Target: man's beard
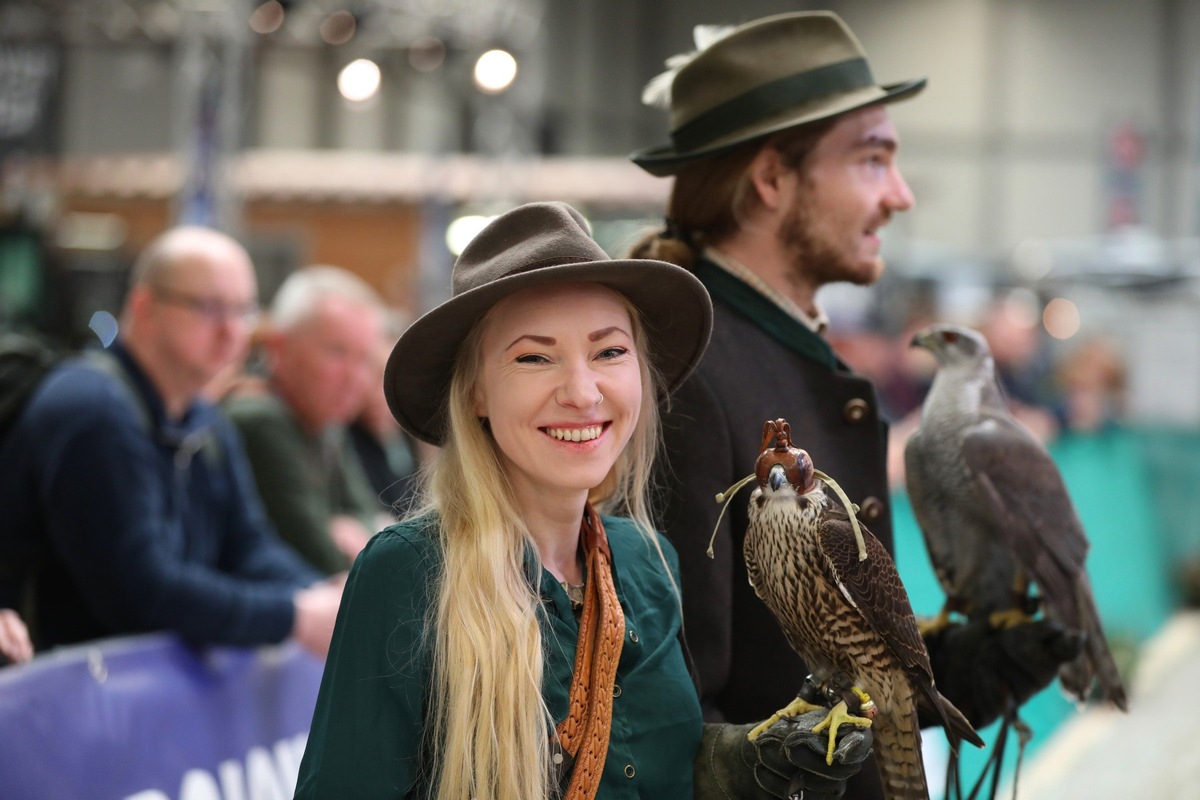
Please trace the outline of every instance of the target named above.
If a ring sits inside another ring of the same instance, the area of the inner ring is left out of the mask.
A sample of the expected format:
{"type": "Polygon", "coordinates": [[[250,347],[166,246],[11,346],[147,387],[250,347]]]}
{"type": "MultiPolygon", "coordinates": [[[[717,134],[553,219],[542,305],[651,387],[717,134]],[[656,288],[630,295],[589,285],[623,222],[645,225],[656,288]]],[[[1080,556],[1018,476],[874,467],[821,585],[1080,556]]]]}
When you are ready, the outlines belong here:
{"type": "Polygon", "coordinates": [[[805,193],[797,197],[789,215],[783,220],[779,233],[780,242],[789,255],[794,278],[815,288],[829,283],[846,282],[862,286],[870,285],[877,281],[882,272],[883,260],[877,257],[872,268],[863,267],[850,255],[838,248],[826,237],[820,236],[816,221],[820,214],[809,194],[805,193]]]}

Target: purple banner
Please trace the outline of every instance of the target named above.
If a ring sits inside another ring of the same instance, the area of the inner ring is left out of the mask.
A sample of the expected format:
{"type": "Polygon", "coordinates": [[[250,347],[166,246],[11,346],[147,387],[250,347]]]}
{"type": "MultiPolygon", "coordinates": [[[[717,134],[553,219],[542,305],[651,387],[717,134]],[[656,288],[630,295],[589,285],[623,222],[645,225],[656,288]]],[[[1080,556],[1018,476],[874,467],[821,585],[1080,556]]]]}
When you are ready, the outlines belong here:
{"type": "Polygon", "coordinates": [[[292,797],[324,663],[292,644],[254,649],[226,647],[191,648],[169,635],[155,635],[110,640],[52,651],[23,666],[0,668],[0,799],[9,800],[84,798],[91,800],[285,800],[292,797]]]}

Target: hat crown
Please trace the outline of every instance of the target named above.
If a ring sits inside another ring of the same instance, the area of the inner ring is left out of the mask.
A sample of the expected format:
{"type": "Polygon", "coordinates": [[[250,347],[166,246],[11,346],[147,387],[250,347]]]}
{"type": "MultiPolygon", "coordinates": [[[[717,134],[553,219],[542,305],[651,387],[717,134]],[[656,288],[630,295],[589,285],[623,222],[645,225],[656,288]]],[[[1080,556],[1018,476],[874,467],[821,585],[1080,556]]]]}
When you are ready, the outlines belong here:
{"type": "Polygon", "coordinates": [[[870,105],[893,102],[913,96],[925,87],[925,78],[881,85],[875,80],[863,48],[844,22],[834,12],[822,11],[781,14],[741,25],[694,54],[669,59],[672,69],[650,81],[642,98],[652,105],[657,97],[670,96],[670,143],[634,152],[630,159],[653,175],[672,175],[687,164],[725,152],[744,143],[805,124],[832,118],[870,105]],[[662,92],[663,83],[669,78],[669,92],[662,92]],[[687,63],[675,67],[678,58],[687,63]]]}
{"type": "MultiPolygon", "coordinates": [[[[741,26],[700,53],[680,70],[673,81],[671,91],[671,128],[676,131],[698,116],[746,93],[778,80],[848,61],[866,61],[866,53],[857,39],[841,19],[831,12],[798,12],[770,17],[741,26]]],[[[789,100],[794,104],[805,103],[805,97],[794,96],[789,100]]]]}
{"type": "Polygon", "coordinates": [[[539,269],[567,264],[609,260],[609,256],[591,237],[587,221],[573,207],[561,202],[527,203],[496,218],[469,242],[456,262],[451,276],[452,294],[458,295],[505,278],[539,269]]]}

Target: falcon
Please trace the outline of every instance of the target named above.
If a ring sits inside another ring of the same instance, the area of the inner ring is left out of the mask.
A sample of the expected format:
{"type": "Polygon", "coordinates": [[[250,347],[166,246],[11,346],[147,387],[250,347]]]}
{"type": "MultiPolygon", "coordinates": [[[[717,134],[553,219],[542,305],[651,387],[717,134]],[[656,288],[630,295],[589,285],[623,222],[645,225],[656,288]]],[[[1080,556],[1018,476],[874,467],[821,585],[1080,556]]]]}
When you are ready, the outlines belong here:
{"type": "Polygon", "coordinates": [[[827,761],[831,764],[838,727],[843,723],[872,728],[878,769],[887,800],[916,800],[929,797],[921,755],[918,703],[925,704],[942,719],[952,746],[964,738],[981,747],[983,743],[968,721],[935,687],[929,656],[893,560],[876,538],[852,516],[856,510],[833,481],[815,469],[807,453],[791,445],[789,423],[781,419],[765,423],[762,449],[755,466],[756,489],[751,494],[744,552],[750,583],[779,622],[788,641],[811,671],[797,700],[759,727],[764,729],[780,717],[790,717],[818,707],[832,706],[825,720],[813,730],[829,734],[827,761]],[[840,499],[834,501],[823,489],[827,483],[840,499]]]}
{"type": "Polygon", "coordinates": [[[1049,620],[1086,634],[1080,656],[1060,667],[1059,678],[1064,689],[1082,703],[1094,692],[1124,711],[1127,707],[1126,693],[1102,629],[1085,566],[1089,543],[1059,471],[1045,447],[1010,415],[996,379],[992,357],[985,338],[973,329],[945,324],[931,326],[916,334],[911,343],[930,351],[939,367],[923,405],[919,428],[905,447],[906,486],[935,571],[948,600],[939,616],[944,624],[955,611],[971,619],[988,618],[996,628],[1026,622],[1040,606],[1049,620]],[[1038,597],[1031,595],[1031,584],[1036,585],[1038,597]]]}

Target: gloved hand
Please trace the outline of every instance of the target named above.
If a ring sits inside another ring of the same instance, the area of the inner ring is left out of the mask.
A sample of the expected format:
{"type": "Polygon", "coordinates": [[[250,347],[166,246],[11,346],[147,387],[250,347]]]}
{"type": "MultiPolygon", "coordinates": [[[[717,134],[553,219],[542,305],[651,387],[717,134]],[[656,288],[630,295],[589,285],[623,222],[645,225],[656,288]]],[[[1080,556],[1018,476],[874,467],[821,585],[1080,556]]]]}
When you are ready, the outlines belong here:
{"type": "MultiPolygon", "coordinates": [[[[1059,666],[1079,656],[1083,646],[1083,634],[1043,619],[1005,629],[992,628],[984,618],[964,624],[953,624],[926,639],[937,688],[979,729],[989,724],[1003,714],[1010,697],[1019,706],[1048,685],[1056,677],[1059,666]]],[[[922,715],[921,725],[937,724],[938,719],[922,715]]]]}
{"type": "Polygon", "coordinates": [[[835,800],[842,797],[846,780],[856,773],[870,752],[873,740],[870,730],[844,725],[840,728],[832,766],[826,763],[827,733],[813,734],[812,727],[825,719],[826,711],[816,710],[794,718],[780,720],[765,731],[752,743],[746,737],[754,725],[706,724],[694,766],[695,800],[783,799],[803,796],[804,800],[835,800]]]}

